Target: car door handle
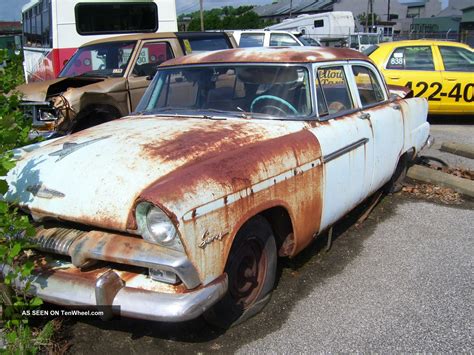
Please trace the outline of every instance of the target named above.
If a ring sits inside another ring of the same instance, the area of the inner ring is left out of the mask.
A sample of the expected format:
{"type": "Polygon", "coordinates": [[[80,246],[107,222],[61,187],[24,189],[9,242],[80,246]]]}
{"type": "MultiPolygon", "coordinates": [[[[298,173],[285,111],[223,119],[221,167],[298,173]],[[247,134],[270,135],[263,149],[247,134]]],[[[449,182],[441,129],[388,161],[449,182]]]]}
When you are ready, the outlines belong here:
{"type": "Polygon", "coordinates": [[[371,115],[370,117],[370,113],[361,113],[359,116],[360,119],[370,119],[371,115]]]}
{"type": "Polygon", "coordinates": [[[455,78],[447,78],[448,81],[457,81],[457,79],[455,78]]]}
{"type": "Polygon", "coordinates": [[[397,80],[401,78],[399,77],[388,77],[393,80],[397,80]]]}

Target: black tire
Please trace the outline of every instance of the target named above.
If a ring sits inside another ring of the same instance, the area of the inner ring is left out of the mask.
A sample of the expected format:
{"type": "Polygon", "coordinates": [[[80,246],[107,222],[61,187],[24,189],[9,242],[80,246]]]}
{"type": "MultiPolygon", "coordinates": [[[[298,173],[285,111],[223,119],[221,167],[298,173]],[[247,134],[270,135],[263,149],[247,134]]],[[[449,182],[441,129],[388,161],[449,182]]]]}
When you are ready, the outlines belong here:
{"type": "Polygon", "coordinates": [[[108,112],[94,112],[89,115],[79,120],[72,129],[71,133],[74,133],[94,126],[111,121],[119,117],[119,115],[108,112]]]}
{"type": "Polygon", "coordinates": [[[277,252],[275,240],[271,227],[265,218],[261,216],[256,216],[245,223],[237,234],[230,251],[225,270],[228,276],[229,286],[226,295],[203,315],[207,322],[217,327],[227,329],[248,319],[260,311],[268,302],[275,283],[277,266],[277,252]]]}
{"type": "Polygon", "coordinates": [[[386,193],[391,194],[401,191],[403,187],[403,183],[406,177],[407,172],[408,168],[408,163],[406,155],[403,155],[400,159],[395,171],[392,177],[386,185],[385,190],[386,193]]]}

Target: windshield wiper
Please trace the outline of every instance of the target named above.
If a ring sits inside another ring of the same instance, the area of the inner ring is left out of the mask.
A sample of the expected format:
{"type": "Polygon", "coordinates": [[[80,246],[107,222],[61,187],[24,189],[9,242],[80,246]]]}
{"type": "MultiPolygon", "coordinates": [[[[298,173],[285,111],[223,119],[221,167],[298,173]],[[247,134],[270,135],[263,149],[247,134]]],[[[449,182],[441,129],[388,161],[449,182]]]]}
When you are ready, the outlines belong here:
{"type": "Polygon", "coordinates": [[[74,77],[98,77],[105,78],[109,77],[109,75],[96,73],[90,72],[86,72],[81,74],[73,76],[74,77]]]}
{"type": "MultiPolygon", "coordinates": [[[[193,109],[189,108],[177,107],[168,106],[168,107],[159,108],[148,111],[144,110],[139,112],[139,114],[144,114],[148,115],[159,114],[163,113],[164,114],[171,111],[190,112],[188,113],[179,113],[181,117],[201,118],[215,120],[226,120],[226,117],[218,117],[211,115],[206,114],[206,112],[227,113],[227,111],[223,111],[212,109],[193,109]]],[[[174,113],[177,115],[178,113],[174,113]]]]}

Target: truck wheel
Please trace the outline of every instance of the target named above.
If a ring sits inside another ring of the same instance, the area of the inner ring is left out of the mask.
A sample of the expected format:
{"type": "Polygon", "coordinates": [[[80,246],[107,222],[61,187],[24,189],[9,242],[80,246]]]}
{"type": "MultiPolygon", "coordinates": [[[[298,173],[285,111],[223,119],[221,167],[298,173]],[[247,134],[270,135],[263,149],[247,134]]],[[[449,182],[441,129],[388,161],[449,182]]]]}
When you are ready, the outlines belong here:
{"type": "Polygon", "coordinates": [[[230,251],[225,270],[228,276],[228,291],[222,299],[204,314],[206,321],[215,326],[226,329],[238,324],[259,312],[268,302],[275,283],[277,262],[277,253],[275,240],[271,227],[265,218],[261,216],[256,216],[244,224],[237,234],[230,251]]]}
{"type": "Polygon", "coordinates": [[[74,133],[94,126],[111,121],[119,117],[119,116],[112,114],[114,113],[103,111],[105,112],[96,112],[89,115],[88,116],[83,118],[77,122],[73,129],[71,133],[74,133]]]}

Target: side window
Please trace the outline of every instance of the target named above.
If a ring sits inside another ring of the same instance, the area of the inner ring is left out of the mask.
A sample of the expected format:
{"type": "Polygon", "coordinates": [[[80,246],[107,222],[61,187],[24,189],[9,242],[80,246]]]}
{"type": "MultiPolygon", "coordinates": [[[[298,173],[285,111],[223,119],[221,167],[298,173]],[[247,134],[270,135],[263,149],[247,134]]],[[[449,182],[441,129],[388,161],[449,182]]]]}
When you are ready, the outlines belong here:
{"type": "Polygon", "coordinates": [[[319,28],[324,27],[324,20],[315,20],[314,22],[314,26],[315,28],[319,28]]]}
{"type": "Polygon", "coordinates": [[[211,37],[205,36],[207,37],[195,37],[185,38],[182,40],[184,44],[186,54],[195,53],[206,51],[210,51],[228,49],[230,48],[230,45],[224,36],[215,36],[211,37]]]}
{"type": "Polygon", "coordinates": [[[271,34],[270,39],[270,46],[299,46],[299,43],[293,38],[289,35],[285,34],[271,34]]]}
{"type": "Polygon", "coordinates": [[[170,46],[168,42],[148,42],[143,45],[141,49],[132,73],[132,75],[137,76],[145,76],[154,75],[156,71],[158,66],[165,61],[174,57],[170,46]]]}
{"type": "Polygon", "coordinates": [[[358,93],[363,107],[375,104],[381,102],[385,100],[383,89],[374,72],[368,68],[363,66],[353,66],[352,69],[358,89],[358,93]]]}
{"type": "Polygon", "coordinates": [[[336,114],[340,112],[346,111],[354,108],[344,72],[344,68],[341,66],[336,66],[332,67],[317,68],[317,95],[319,116],[323,116],[326,114],[336,114]]]}
{"type": "Polygon", "coordinates": [[[451,71],[474,72],[474,53],[464,48],[455,47],[447,46],[439,46],[444,65],[446,71],[451,71]]]}
{"type": "Polygon", "coordinates": [[[434,65],[432,53],[430,46],[414,46],[412,47],[405,47],[397,48],[392,54],[387,64],[387,69],[410,70],[434,70],[434,65]]]}
{"type": "Polygon", "coordinates": [[[242,33],[240,38],[239,47],[247,48],[248,47],[262,47],[264,44],[264,34],[246,33],[242,33]]]}
{"type": "Polygon", "coordinates": [[[160,75],[160,81],[163,80],[163,83],[158,82],[157,87],[161,86],[160,95],[158,101],[157,107],[177,106],[178,107],[194,107],[198,99],[198,91],[199,85],[196,85],[192,77],[187,77],[180,72],[171,72],[167,75],[162,77],[160,75]]]}

